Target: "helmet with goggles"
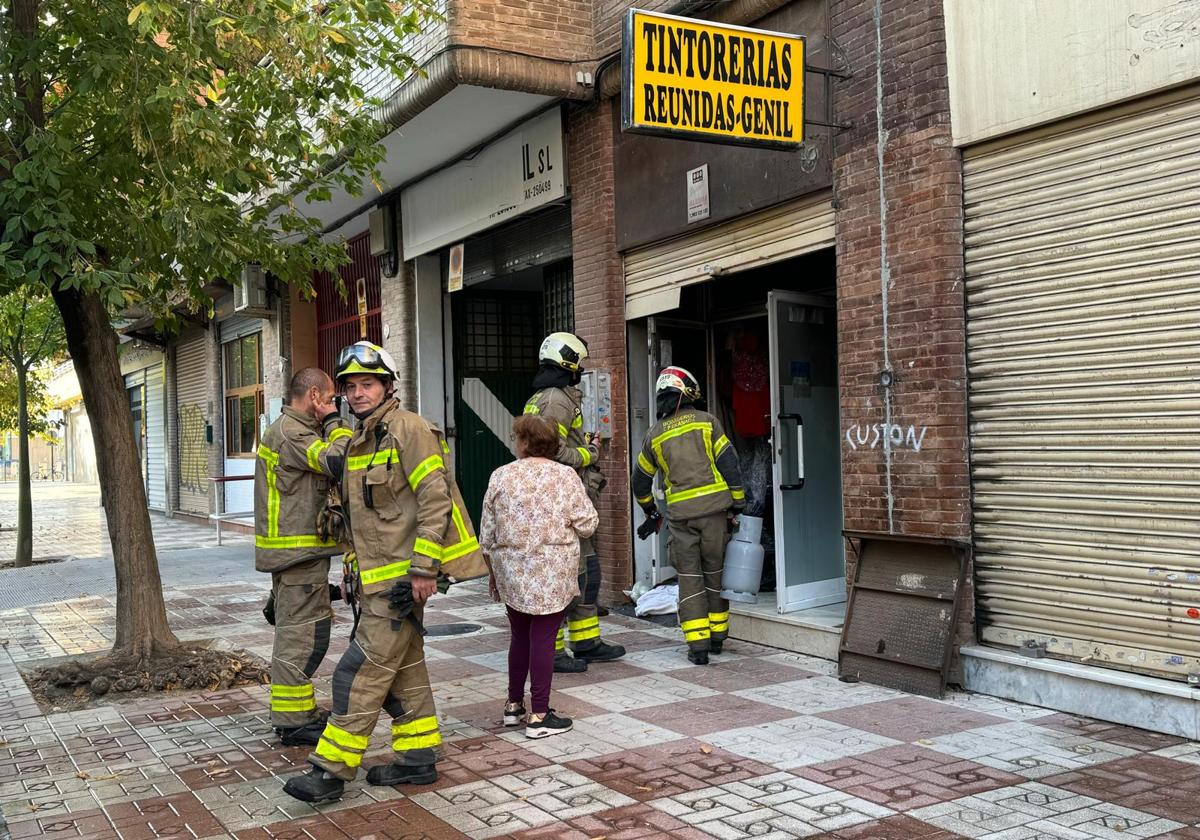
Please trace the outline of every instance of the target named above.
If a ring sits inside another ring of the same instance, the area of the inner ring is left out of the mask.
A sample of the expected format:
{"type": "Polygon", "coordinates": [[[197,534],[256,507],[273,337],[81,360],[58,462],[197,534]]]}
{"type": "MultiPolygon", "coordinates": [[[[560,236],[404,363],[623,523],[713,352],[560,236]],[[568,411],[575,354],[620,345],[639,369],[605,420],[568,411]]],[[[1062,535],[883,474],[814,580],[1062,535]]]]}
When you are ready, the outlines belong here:
{"type": "Polygon", "coordinates": [[[575,334],[567,332],[558,332],[548,335],[544,340],[539,349],[539,363],[560,367],[574,373],[579,371],[584,361],[588,356],[587,343],[575,334]]]}
{"type": "Polygon", "coordinates": [[[670,366],[662,370],[656,382],[656,395],[661,395],[672,392],[679,392],[684,399],[697,403],[701,397],[700,385],[694,376],[686,369],[675,366],[670,366]]]}
{"type": "Polygon", "coordinates": [[[390,382],[396,378],[397,374],[396,364],[388,352],[374,343],[364,340],[343,348],[338,357],[336,366],[335,379],[340,385],[345,377],[355,374],[365,374],[378,376],[390,382]]]}

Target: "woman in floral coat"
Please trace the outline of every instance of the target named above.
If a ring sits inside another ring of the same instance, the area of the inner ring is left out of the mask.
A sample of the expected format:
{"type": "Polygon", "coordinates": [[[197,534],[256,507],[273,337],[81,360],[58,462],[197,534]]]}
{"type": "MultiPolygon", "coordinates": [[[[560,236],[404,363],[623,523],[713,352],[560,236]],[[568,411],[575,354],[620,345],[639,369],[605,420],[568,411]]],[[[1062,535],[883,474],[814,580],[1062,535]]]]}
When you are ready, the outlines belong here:
{"type": "Polygon", "coordinates": [[[593,535],[599,518],[576,471],[552,460],[559,447],[558,433],[547,421],[535,415],[523,415],[513,423],[518,461],[502,466],[492,474],[483,504],[479,539],[492,571],[492,596],[506,604],[511,630],[508,701],[504,709],[505,726],[519,726],[524,720],[526,737],[540,738],[570,730],[573,722],[554,713],[549,704],[557,630],[569,605],[578,595],[579,540],[593,535]],[[527,719],[523,694],[529,677],[531,706],[527,719]]]}

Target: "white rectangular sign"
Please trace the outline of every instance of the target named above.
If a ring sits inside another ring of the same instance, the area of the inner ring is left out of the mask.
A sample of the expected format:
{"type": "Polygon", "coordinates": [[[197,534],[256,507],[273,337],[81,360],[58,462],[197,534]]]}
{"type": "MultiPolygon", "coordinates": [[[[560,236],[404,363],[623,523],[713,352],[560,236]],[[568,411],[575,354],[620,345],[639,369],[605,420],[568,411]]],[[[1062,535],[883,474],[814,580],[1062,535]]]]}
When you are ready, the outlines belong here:
{"type": "Polygon", "coordinates": [[[708,169],[707,163],[686,173],[687,185],[687,220],[689,224],[698,221],[708,219],[710,215],[710,207],[708,169]]]}
{"type": "Polygon", "coordinates": [[[479,151],[472,159],[459,162],[402,190],[401,201],[404,259],[408,260],[451,244],[564,197],[566,190],[561,111],[555,107],[523,124],[479,151]]]}

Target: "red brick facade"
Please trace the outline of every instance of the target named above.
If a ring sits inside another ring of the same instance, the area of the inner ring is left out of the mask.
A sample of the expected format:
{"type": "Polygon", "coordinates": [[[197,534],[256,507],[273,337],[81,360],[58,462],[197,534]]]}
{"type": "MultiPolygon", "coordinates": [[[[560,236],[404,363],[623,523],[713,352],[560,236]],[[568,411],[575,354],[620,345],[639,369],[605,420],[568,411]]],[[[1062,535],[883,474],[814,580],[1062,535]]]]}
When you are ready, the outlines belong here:
{"type": "MultiPolygon", "coordinates": [[[[613,418],[627,417],[626,353],[624,283],[621,258],[616,249],[614,190],[613,140],[615,100],[606,100],[591,108],[574,112],[568,122],[567,153],[569,182],[572,190],[572,223],[576,332],[588,340],[592,367],[612,371],[613,418]]],[[[601,600],[610,603],[624,599],[622,592],[632,584],[630,505],[628,477],[629,447],[627,423],[618,422],[601,464],[608,481],[600,506],[601,523],[597,541],[604,571],[601,600]]]]}

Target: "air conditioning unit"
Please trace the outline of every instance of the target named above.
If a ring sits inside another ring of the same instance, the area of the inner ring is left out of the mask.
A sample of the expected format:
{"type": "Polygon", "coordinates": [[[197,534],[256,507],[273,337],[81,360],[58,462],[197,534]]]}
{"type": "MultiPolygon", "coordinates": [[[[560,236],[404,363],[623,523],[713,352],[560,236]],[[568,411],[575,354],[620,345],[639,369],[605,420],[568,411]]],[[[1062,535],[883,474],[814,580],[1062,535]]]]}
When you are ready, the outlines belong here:
{"type": "Polygon", "coordinates": [[[243,269],[239,280],[234,287],[234,311],[242,314],[266,317],[272,314],[269,306],[266,275],[261,266],[256,264],[247,264],[243,269]]]}

